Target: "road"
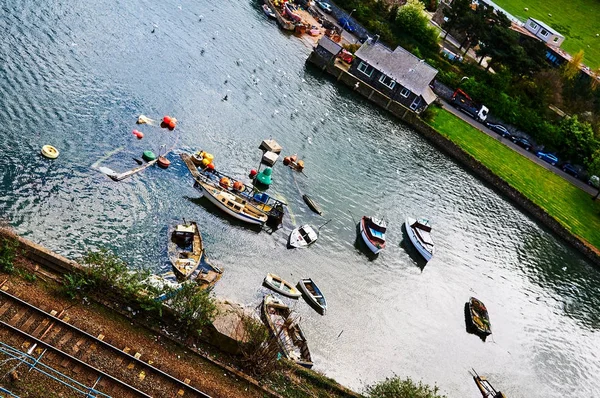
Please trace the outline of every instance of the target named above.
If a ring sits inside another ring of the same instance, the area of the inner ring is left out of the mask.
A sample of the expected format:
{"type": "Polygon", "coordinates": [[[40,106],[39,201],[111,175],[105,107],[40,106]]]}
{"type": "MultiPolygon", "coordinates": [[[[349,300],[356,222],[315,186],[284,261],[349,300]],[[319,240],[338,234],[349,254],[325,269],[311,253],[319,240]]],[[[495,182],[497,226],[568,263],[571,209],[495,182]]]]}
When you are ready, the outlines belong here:
{"type": "Polygon", "coordinates": [[[440,98],[442,102],[443,108],[471,125],[486,134],[502,143],[513,150],[518,152],[529,159],[566,180],[577,187],[594,196],[598,193],[597,189],[574,177],[566,173],[559,168],[551,165],[548,163],[536,157],[534,153],[525,150],[525,149],[518,146],[508,139],[505,139],[471,117],[455,108],[440,98]]]}

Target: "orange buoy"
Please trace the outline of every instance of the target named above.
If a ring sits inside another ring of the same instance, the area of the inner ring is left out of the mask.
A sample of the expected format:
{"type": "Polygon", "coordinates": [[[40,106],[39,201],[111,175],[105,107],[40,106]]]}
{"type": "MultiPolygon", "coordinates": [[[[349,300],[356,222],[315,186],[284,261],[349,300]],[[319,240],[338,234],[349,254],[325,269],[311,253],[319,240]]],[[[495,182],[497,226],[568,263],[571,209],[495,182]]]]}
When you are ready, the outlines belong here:
{"type": "Polygon", "coordinates": [[[227,188],[230,186],[230,182],[229,178],[225,177],[222,177],[219,182],[219,183],[222,187],[227,188]]]}
{"type": "Polygon", "coordinates": [[[135,138],[142,139],[144,136],[145,135],[141,132],[137,130],[133,130],[133,135],[137,137],[135,138]]]}
{"type": "Polygon", "coordinates": [[[175,129],[176,125],[176,121],[173,119],[172,118],[168,124],[168,128],[171,130],[175,129]]]}
{"type": "Polygon", "coordinates": [[[168,168],[169,167],[171,163],[168,159],[163,156],[159,156],[157,162],[158,166],[164,169],[168,168]]]}
{"type": "Polygon", "coordinates": [[[290,161],[292,162],[296,162],[297,160],[297,154],[293,154],[295,155],[290,156],[290,161]]]}
{"type": "Polygon", "coordinates": [[[287,166],[289,165],[291,160],[289,156],[286,156],[285,158],[284,156],[283,163],[286,167],[287,166]]]}
{"type": "Polygon", "coordinates": [[[213,163],[210,163],[205,167],[209,170],[214,171],[215,169],[215,167],[213,163]]]}
{"type": "Polygon", "coordinates": [[[258,174],[256,170],[254,169],[252,169],[249,174],[251,178],[257,177],[255,176],[258,174]]]}
{"type": "Polygon", "coordinates": [[[233,189],[242,192],[245,188],[244,184],[240,181],[235,181],[233,184],[233,189]]]}
{"type": "Polygon", "coordinates": [[[170,116],[164,116],[163,121],[164,123],[168,125],[169,123],[170,125],[171,120],[172,120],[170,116]]]}
{"type": "Polygon", "coordinates": [[[304,169],[304,161],[302,160],[298,160],[298,162],[296,164],[296,170],[301,171],[304,169]]]}

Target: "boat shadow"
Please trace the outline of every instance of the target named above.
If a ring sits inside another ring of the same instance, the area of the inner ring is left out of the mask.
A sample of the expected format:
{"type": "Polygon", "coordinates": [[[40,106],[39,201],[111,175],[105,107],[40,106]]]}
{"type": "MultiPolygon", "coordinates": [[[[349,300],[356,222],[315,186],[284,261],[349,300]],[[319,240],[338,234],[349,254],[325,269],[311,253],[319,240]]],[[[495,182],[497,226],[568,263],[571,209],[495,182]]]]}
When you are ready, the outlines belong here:
{"type": "Polygon", "coordinates": [[[478,337],[484,342],[486,341],[487,336],[477,332],[477,331],[472,324],[470,320],[470,316],[469,303],[467,302],[464,306],[464,315],[466,332],[470,334],[476,335],[478,337]]]}
{"type": "Polygon", "coordinates": [[[409,256],[416,264],[420,269],[422,272],[427,264],[427,262],[414,246],[410,240],[408,233],[406,229],[406,225],[403,223],[401,227],[402,239],[399,245],[404,249],[409,256]]]}
{"type": "Polygon", "coordinates": [[[356,224],[356,236],[354,244],[355,249],[359,252],[363,254],[367,257],[369,261],[373,261],[377,259],[379,255],[372,252],[368,247],[364,241],[361,235],[360,228],[360,222],[356,224]]]}
{"type": "Polygon", "coordinates": [[[265,228],[259,225],[247,223],[241,221],[225,213],[221,210],[209,200],[203,197],[194,197],[184,196],[184,198],[192,203],[205,208],[208,212],[226,221],[231,225],[253,231],[257,233],[261,232],[264,229],[268,231],[271,230],[271,234],[274,231],[267,227],[265,228]]]}

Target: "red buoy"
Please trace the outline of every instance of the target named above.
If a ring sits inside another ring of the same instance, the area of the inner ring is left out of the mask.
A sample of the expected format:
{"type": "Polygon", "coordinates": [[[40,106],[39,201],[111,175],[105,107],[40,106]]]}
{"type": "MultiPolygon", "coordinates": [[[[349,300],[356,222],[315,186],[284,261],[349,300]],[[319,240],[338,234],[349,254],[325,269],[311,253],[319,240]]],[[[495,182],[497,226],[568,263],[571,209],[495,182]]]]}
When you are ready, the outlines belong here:
{"type": "Polygon", "coordinates": [[[242,191],[245,189],[244,184],[240,181],[235,181],[233,184],[233,189],[241,192],[242,191]]]}
{"type": "Polygon", "coordinates": [[[175,129],[176,125],[176,122],[172,119],[171,119],[168,124],[168,128],[171,130],[175,129]]]}
{"type": "Polygon", "coordinates": [[[137,130],[133,130],[133,135],[137,137],[138,139],[142,139],[144,136],[145,135],[141,132],[137,130]]]}
{"type": "Polygon", "coordinates": [[[164,123],[168,125],[168,123],[169,125],[171,121],[171,117],[169,116],[164,116],[163,121],[164,123]]]}
{"type": "Polygon", "coordinates": [[[215,167],[213,163],[208,164],[206,167],[209,171],[210,170],[214,171],[215,169],[215,167]]]}
{"type": "Polygon", "coordinates": [[[255,176],[258,174],[257,170],[253,169],[249,172],[251,173],[249,174],[251,178],[257,177],[255,176]]]}
{"type": "Polygon", "coordinates": [[[171,163],[168,159],[163,156],[159,156],[157,162],[158,166],[164,169],[168,168],[169,167],[171,163]]]}

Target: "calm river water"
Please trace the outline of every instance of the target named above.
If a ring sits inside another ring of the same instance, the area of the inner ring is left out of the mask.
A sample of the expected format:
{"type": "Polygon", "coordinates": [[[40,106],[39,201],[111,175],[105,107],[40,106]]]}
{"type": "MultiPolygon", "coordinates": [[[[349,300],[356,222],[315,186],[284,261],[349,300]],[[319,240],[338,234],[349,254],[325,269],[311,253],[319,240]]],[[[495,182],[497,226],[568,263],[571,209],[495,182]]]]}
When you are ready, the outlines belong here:
{"type": "Polygon", "coordinates": [[[2,1],[0,24],[0,212],[22,235],[73,258],[90,249],[109,246],[136,267],[150,267],[158,272],[169,269],[165,252],[167,224],[184,217],[200,222],[210,256],[227,269],[215,293],[253,306],[259,303],[265,290],[260,284],[267,271],[276,273],[293,282],[310,275],[327,295],[330,311],[322,318],[300,299],[294,306],[301,315],[317,369],[358,391],[370,383],[396,374],[438,384],[450,397],[479,397],[468,371],[472,368],[487,376],[510,397],[588,397],[600,395],[600,272],[525,214],[406,127],[304,64],[311,47],[301,40],[285,34],[264,17],[257,1],[62,1],[2,1]],[[288,154],[297,153],[307,162],[306,178],[276,164],[272,190],[288,200],[290,213],[282,229],[273,234],[255,232],[225,217],[199,197],[177,152],[204,149],[214,153],[217,167],[240,177],[258,164],[260,140],[274,137],[288,154]],[[407,215],[430,217],[438,254],[424,269],[418,268],[414,251],[407,249],[401,226],[407,215]],[[389,222],[389,247],[373,262],[355,246],[357,219],[364,214],[383,215],[389,222]],[[137,165],[131,158],[161,146],[174,147],[173,166],[166,171],[154,168],[121,183],[113,182],[96,169],[102,165],[122,172],[137,165]],[[463,305],[474,294],[488,305],[494,333],[485,343],[465,331],[463,305]],[[317,226],[331,218],[317,243],[306,251],[291,251],[284,246],[291,226],[306,222],[317,226]],[[142,125],[145,138],[137,142],[131,133],[138,114],[158,118],[169,113],[180,120],[175,132],[142,125]],[[307,210],[298,191],[309,194],[324,207],[324,218],[307,210]],[[38,156],[42,144],[52,144],[62,152],[53,162],[38,156]]]}

